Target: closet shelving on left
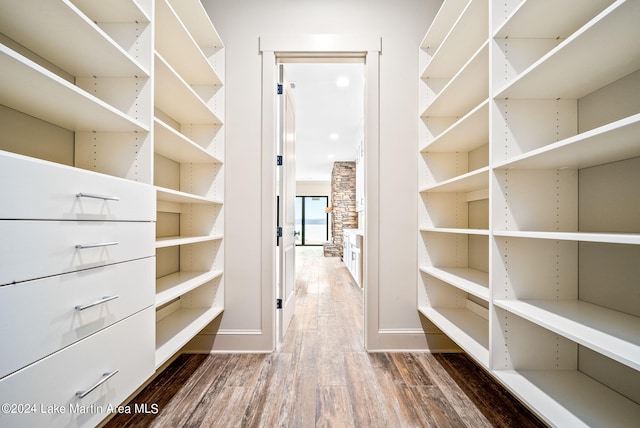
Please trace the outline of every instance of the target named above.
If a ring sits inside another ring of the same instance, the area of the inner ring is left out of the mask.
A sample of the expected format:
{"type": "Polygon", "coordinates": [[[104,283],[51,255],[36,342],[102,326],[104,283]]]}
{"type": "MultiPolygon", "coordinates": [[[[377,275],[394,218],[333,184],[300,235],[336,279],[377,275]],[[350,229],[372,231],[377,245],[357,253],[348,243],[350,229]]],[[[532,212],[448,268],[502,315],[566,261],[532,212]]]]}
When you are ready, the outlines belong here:
{"type": "MultiPolygon", "coordinates": [[[[116,2],[4,0],[0,2],[0,128],[0,196],[3,202],[0,208],[0,333],[4,347],[0,373],[0,396],[3,403],[31,403],[64,407],[121,403],[154,372],[153,297],[155,194],[152,183],[152,42],[151,3],[126,0],[116,2]]],[[[1,426],[48,426],[95,425],[107,415],[96,412],[87,415],[46,413],[38,407],[37,412],[0,414],[1,426]]]]}
{"type": "MultiPolygon", "coordinates": [[[[191,338],[223,311],[224,304],[223,267],[224,133],[222,129],[224,58],[223,44],[199,1],[120,0],[97,2],[90,0],[0,0],[0,128],[0,235],[0,335],[4,348],[0,369],[0,396],[3,402],[56,404],[62,406],[120,405],[191,338]]],[[[0,414],[0,426],[94,426],[109,415],[99,411],[88,414],[0,414]]]]}

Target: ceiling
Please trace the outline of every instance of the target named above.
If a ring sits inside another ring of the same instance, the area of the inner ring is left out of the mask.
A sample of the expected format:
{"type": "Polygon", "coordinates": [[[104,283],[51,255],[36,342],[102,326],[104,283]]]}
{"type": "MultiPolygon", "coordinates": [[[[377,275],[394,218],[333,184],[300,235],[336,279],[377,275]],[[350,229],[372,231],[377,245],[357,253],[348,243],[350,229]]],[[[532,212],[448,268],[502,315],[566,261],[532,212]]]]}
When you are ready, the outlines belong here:
{"type": "Polygon", "coordinates": [[[296,181],[330,181],[333,161],[355,161],[357,144],[363,139],[364,131],[364,63],[286,63],[285,68],[286,77],[295,87],[293,91],[296,114],[296,181]],[[338,85],[339,81],[345,81],[346,85],[338,85]]]}

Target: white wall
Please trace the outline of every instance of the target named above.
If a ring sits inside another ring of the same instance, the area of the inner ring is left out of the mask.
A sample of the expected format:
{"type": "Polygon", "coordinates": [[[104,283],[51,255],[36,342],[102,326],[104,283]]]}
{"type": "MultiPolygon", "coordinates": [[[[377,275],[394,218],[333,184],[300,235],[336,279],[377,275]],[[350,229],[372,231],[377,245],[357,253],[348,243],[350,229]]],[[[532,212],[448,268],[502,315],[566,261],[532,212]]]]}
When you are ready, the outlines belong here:
{"type": "Polygon", "coordinates": [[[372,308],[374,324],[368,327],[379,333],[377,340],[369,341],[369,349],[420,349],[428,346],[416,308],[417,260],[417,116],[418,46],[440,4],[441,0],[325,0],[321,1],[253,0],[202,0],[226,46],[226,122],[225,259],[226,308],[215,337],[199,337],[193,348],[224,350],[272,350],[273,346],[271,327],[271,302],[265,302],[267,284],[261,284],[260,236],[261,232],[261,59],[259,52],[259,37],[276,34],[365,34],[382,37],[382,53],[380,59],[380,235],[379,306],[372,308]]]}
{"type": "Polygon", "coordinates": [[[296,181],[296,194],[299,196],[328,196],[330,202],[331,198],[331,181],[296,181]]]}

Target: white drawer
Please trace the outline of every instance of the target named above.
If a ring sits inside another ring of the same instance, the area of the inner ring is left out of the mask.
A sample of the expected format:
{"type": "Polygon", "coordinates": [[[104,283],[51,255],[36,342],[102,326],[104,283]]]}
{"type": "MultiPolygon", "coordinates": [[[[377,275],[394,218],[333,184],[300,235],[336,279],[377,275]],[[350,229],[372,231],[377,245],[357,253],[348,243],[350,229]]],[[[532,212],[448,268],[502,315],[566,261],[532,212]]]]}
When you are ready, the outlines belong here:
{"type": "Polygon", "coordinates": [[[155,221],[156,210],[155,205],[156,201],[155,192],[152,186],[102,174],[0,151],[0,201],[0,219],[104,220],[155,221]]]}
{"type": "Polygon", "coordinates": [[[155,296],[155,258],[151,257],[128,262],[115,264],[8,286],[0,287],[0,335],[3,349],[0,361],[0,378],[59,350],[139,311],[154,304],[155,296]],[[90,307],[82,308],[96,302],[103,302],[90,307]]]}
{"type": "Polygon", "coordinates": [[[21,414],[0,412],[0,427],[93,427],[108,415],[113,406],[118,406],[151,376],[154,370],[154,331],[155,309],[149,308],[118,323],[36,363],[0,380],[0,403],[9,403],[3,410],[20,410],[21,414]],[[76,393],[80,391],[86,391],[102,379],[105,373],[114,373],[115,374],[81,399],[76,393]],[[59,413],[50,413],[57,409],[59,413]]]}
{"type": "Polygon", "coordinates": [[[151,256],[155,254],[155,237],[154,222],[105,222],[83,221],[36,221],[0,220],[0,285],[1,285],[65,273],[151,256]],[[99,244],[103,245],[91,248],[76,248],[77,245],[90,246],[99,244]]]}

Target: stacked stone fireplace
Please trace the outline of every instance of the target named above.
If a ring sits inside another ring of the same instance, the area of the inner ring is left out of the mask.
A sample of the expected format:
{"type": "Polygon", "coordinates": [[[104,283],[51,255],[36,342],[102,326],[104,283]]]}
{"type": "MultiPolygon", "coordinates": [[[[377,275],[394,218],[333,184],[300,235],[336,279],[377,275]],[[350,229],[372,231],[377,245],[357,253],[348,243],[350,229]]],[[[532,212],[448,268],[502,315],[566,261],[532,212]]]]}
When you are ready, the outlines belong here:
{"type": "Polygon", "coordinates": [[[358,228],[358,217],[356,209],[356,162],[335,162],[333,166],[331,184],[331,197],[333,210],[330,214],[330,220],[332,231],[332,241],[324,245],[324,255],[327,257],[341,257],[343,252],[343,229],[349,229],[358,228]]]}

